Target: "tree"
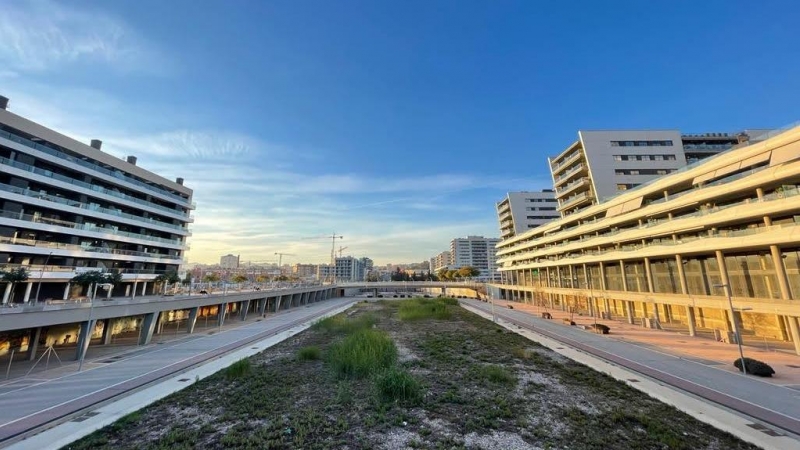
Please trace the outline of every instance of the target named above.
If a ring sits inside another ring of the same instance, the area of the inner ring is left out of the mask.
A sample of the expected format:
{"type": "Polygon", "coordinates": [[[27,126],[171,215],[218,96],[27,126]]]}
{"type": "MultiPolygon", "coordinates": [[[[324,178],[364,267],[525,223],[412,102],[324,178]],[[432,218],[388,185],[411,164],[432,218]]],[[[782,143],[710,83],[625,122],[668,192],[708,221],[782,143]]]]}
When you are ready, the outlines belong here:
{"type": "Polygon", "coordinates": [[[11,283],[11,289],[9,298],[11,303],[13,301],[15,288],[18,283],[27,281],[29,276],[27,269],[24,267],[19,267],[17,268],[13,268],[7,271],[0,271],[2,274],[2,281],[9,283],[11,283]]]}
{"type": "Polygon", "coordinates": [[[458,271],[458,275],[463,278],[469,278],[474,277],[480,275],[480,271],[477,269],[473,267],[469,266],[463,266],[465,267],[461,267],[458,271]]]}
{"type": "Polygon", "coordinates": [[[207,283],[211,283],[218,282],[220,279],[219,275],[215,273],[208,273],[210,274],[206,274],[203,278],[203,281],[207,283]]]}
{"type": "Polygon", "coordinates": [[[446,274],[446,278],[449,280],[456,280],[458,277],[458,271],[456,270],[447,270],[446,274]]]}
{"type": "Polygon", "coordinates": [[[448,269],[444,268],[443,268],[438,271],[438,277],[442,280],[447,280],[449,279],[448,274],[448,269]]]}
{"type": "Polygon", "coordinates": [[[180,282],[180,278],[175,270],[171,270],[158,275],[154,280],[157,284],[163,286],[163,293],[166,294],[167,288],[169,284],[174,284],[180,282]]]}
{"type": "Polygon", "coordinates": [[[193,277],[191,272],[187,272],[182,282],[185,284],[191,284],[193,277]]]}
{"type": "Polygon", "coordinates": [[[91,286],[101,284],[110,284],[114,286],[118,284],[122,281],[122,275],[116,270],[112,270],[108,272],[105,272],[101,270],[94,270],[81,273],[72,278],[70,282],[79,286],[83,289],[87,289],[91,286]]]}
{"type": "Polygon", "coordinates": [[[256,282],[261,283],[268,281],[269,277],[268,277],[264,275],[260,275],[256,277],[256,282]]]}
{"type": "Polygon", "coordinates": [[[242,274],[237,274],[232,277],[232,281],[235,283],[242,283],[248,280],[248,277],[242,274]]]}

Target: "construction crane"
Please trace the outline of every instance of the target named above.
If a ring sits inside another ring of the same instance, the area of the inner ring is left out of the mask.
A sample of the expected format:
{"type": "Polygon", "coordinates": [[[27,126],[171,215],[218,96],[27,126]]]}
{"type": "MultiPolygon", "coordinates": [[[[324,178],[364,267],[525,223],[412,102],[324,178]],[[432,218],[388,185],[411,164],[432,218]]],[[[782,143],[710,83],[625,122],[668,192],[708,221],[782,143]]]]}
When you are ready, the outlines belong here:
{"type": "Polygon", "coordinates": [[[283,256],[295,256],[294,254],[284,253],[279,252],[275,252],[274,254],[279,256],[278,266],[279,266],[280,273],[283,274],[282,259],[283,256]]]}
{"type": "MultiPolygon", "coordinates": [[[[330,269],[332,271],[335,266],[335,244],[337,239],[343,239],[343,235],[338,235],[334,232],[330,235],[326,235],[303,238],[301,239],[320,239],[322,238],[331,239],[332,243],[331,252],[331,256],[330,269]]],[[[331,277],[335,282],[335,277],[331,276],[331,277]]]]}
{"type": "Polygon", "coordinates": [[[343,251],[349,248],[350,247],[344,247],[340,246],[338,250],[339,256],[341,259],[343,251]]]}

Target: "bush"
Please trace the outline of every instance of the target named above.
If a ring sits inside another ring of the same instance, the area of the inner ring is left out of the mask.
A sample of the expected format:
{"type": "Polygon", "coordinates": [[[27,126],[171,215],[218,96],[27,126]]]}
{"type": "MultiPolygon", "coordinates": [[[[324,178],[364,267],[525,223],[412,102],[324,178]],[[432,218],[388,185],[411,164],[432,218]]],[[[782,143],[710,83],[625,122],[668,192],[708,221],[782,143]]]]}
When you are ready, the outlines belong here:
{"type": "Polygon", "coordinates": [[[392,366],[397,358],[397,348],[386,332],[370,329],[362,329],[351,334],[331,346],[327,353],[327,361],[338,376],[343,378],[354,377],[365,377],[379,370],[392,366]]]}
{"type": "Polygon", "coordinates": [[[414,320],[431,319],[442,320],[450,318],[450,312],[446,303],[441,300],[430,300],[418,298],[401,302],[398,315],[400,319],[405,321],[414,320]]]}
{"type": "MultiPolygon", "coordinates": [[[[750,358],[745,357],[744,360],[747,374],[749,374],[764,377],[771,377],[775,372],[773,368],[766,363],[761,361],[750,358]]],[[[737,358],[733,364],[736,368],[742,371],[742,362],[741,358],[737,358]]]]}
{"type": "Polygon", "coordinates": [[[231,379],[240,378],[250,373],[252,368],[251,364],[249,359],[241,359],[224,369],[224,374],[227,378],[231,379]]]}
{"type": "Polygon", "coordinates": [[[298,352],[298,359],[303,360],[316,360],[320,359],[321,353],[320,347],[312,346],[301,348],[298,352]]]}
{"type": "Polygon", "coordinates": [[[381,400],[388,402],[396,402],[408,405],[417,405],[422,399],[422,388],[420,384],[411,374],[404,370],[396,367],[391,367],[377,374],[374,381],[376,390],[381,400]]]}
{"type": "Polygon", "coordinates": [[[371,314],[364,314],[356,318],[349,319],[343,315],[337,315],[320,320],[314,323],[311,328],[318,331],[332,332],[349,334],[359,330],[371,328],[376,322],[375,317],[371,314]]]}
{"type": "Polygon", "coordinates": [[[446,305],[456,306],[460,305],[457,299],[448,297],[444,297],[439,300],[446,305]]]}
{"type": "Polygon", "coordinates": [[[609,334],[611,328],[603,324],[599,324],[594,324],[590,325],[590,327],[595,333],[602,334],[609,334]]]}
{"type": "Polygon", "coordinates": [[[477,367],[475,370],[477,377],[494,383],[503,384],[512,384],[516,383],[516,377],[505,368],[505,367],[497,365],[483,365],[477,367]]]}

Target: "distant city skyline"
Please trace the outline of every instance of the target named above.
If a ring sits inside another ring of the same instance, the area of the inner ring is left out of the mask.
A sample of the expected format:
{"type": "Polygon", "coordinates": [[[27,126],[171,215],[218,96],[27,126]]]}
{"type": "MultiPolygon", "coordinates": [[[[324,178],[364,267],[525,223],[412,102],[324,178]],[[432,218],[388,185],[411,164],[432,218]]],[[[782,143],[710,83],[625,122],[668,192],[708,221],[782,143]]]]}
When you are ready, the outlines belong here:
{"type": "Polygon", "coordinates": [[[292,254],[285,262],[330,263],[331,240],[308,238],[337,233],[350,256],[370,256],[377,265],[427,260],[455,236],[499,236],[495,203],[508,192],[551,189],[547,158],[561,152],[581,129],[679,129],[686,132],[727,131],[786,124],[795,120],[800,62],[787,58],[799,36],[793,18],[800,14],[799,4],[785,2],[778,13],[743,1],[589,3],[578,9],[568,4],[528,2],[381,3],[365,2],[242,3],[237,7],[211,2],[198,9],[190,0],[121,2],[39,0],[4,4],[0,24],[0,45],[0,94],[11,98],[9,110],[81,141],[103,140],[103,150],[117,157],[138,156],[138,166],[171,179],[183,177],[197,204],[187,261],[212,264],[225,254],[241,255],[241,261],[267,261],[277,252],[292,254]],[[780,70],[762,70],[780,63],[780,70]]]}

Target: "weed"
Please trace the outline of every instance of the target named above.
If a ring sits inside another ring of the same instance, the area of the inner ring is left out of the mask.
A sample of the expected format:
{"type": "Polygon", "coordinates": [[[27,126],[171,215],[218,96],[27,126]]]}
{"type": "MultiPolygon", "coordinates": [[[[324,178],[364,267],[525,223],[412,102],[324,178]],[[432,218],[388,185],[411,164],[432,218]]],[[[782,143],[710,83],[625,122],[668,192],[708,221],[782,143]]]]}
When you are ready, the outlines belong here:
{"type": "Polygon", "coordinates": [[[316,360],[320,359],[321,355],[321,351],[319,347],[315,346],[310,346],[308,347],[304,347],[299,350],[297,355],[299,360],[316,360]]]}
{"type": "Polygon", "coordinates": [[[339,381],[337,385],[336,396],[336,402],[344,406],[348,406],[352,404],[353,398],[353,391],[351,385],[346,381],[339,381]]]}
{"type": "Polygon", "coordinates": [[[516,377],[509,370],[502,366],[496,365],[481,365],[473,369],[476,376],[481,379],[500,384],[516,384],[516,377]]]}
{"type": "Polygon", "coordinates": [[[392,366],[397,361],[397,348],[387,333],[378,330],[362,329],[351,334],[332,345],[327,353],[327,361],[338,377],[365,377],[380,369],[392,366]]]}
{"type": "Polygon", "coordinates": [[[420,403],[422,399],[422,388],[419,382],[410,374],[405,370],[395,367],[391,367],[377,374],[374,381],[377,392],[380,397],[383,401],[396,402],[407,405],[416,405],[420,403]]]}
{"type": "Polygon", "coordinates": [[[410,300],[401,302],[398,315],[401,320],[407,321],[427,319],[445,320],[451,318],[451,313],[448,308],[448,305],[440,299],[429,299],[417,298],[410,300]]]}
{"type": "Polygon", "coordinates": [[[241,359],[224,369],[224,373],[226,377],[230,379],[234,379],[243,377],[251,372],[252,368],[251,363],[249,359],[241,359]]]}
{"type": "Polygon", "coordinates": [[[372,328],[376,322],[376,318],[370,314],[364,314],[356,318],[348,318],[343,315],[338,315],[326,318],[316,322],[311,327],[313,330],[333,333],[339,333],[350,334],[360,330],[372,328]]]}

